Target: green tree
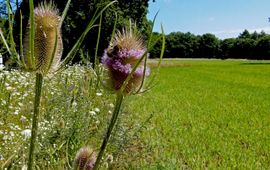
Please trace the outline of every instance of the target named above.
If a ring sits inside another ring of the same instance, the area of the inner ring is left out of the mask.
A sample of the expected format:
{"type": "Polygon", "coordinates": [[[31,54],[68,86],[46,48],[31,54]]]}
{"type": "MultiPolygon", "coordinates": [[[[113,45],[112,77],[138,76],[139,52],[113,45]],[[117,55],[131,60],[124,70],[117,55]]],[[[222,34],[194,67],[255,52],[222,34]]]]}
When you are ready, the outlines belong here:
{"type": "Polygon", "coordinates": [[[238,38],[242,39],[247,38],[251,38],[251,35],[248,30],[245,29],[238,37],[238,38]]]}
{"type": "Polygon", "coordinates": [[[188,33],[177,32],[173,32],[166,36],[166,50],[165,57],[169,57],[176,58],[176,57],[185,58],[189,57],[190,58],[195,56],[195,52],[197,48],[197,46],[198,40],[196,36],[188,32],[188,33]]]}
{"type": "Polygon", "coordinates": [[[198,41],[199,45],[198,51],[199,57],[208,58],[217,58],[219,46],[220,41],[219,40],[215,35],[208,33],[201,36],[198,41]]]}
{"type": "Polygon", "coordinates": [[[228,38],[230,39],[226,39],[220,42],[220,48],[219,55],[222,59],[233,58],[234,58],[233,51],[234,46],[235,42],[235,38],[228,38]]]}
{"type": "Polygon", "coordinates": [[[265,36],[259,39],[256,46],[256,52],[257,52],[256,54],[259,60],[260,59],[269,60],[270,58],[270,36],[268,35],[266,36],[265,36]]]}
{"type": "MultiPolygon", "coordinates": [[[[148,5],[148,0],[118,0],[118,2],[104,12],[103,17],[103,21],[102,25],[100,46],[99,51],[99,55],[102,55],[104,48],[107,47],[116,17],[115,13],[117,13],[118,21],[117,28],[120,28],[124,26],[128,23],[130,19],[135,22],[136,22],[139,29],[146,33],[149,26],[146,17],[148,5]]],[[[63,56],[65,56],[70,49],[84,30],[89,21],[93,15],[97,8],[102,6],[106,3],[110,2],[112,0],[95,0],[91,1],[87,0],[81,0],[79,1],[71,1],[71,4],[62,28],[64,48],[63,56]]],[[[83,51],[88,51],[91,57],[93,56],[96,43],[98,28],[96,28],[89,32],[82,45],[83,51]]],[[[20,20],[19,10],[21,10],[23,15],[23,28],[27,27],[29,9],[28,8],[28,0],[23,0],[19,7],[16,13],[15,31],[14,35],[18,35],[19,29],[18,21],[20,20]]],[[[67,0],[54,0],[54,2],[58,8],[61,13],[63,11],[67,0]]],[[[43,0],[34,0],[35,6],[43,0]]],[[[79,61],[81,59],[77,56],[75,61],[79,61]]],[[[18,36],[16,39],[18,40],[18,36]]]]}
{"type": "Polygon", "coordinates": [[[254,56],[254,52],[256,41],[250,38],[237,38],[234,45],[233,52],[235,57],[233,58],[239,58],[252,59],[256,59],[257,56],[254,56]]]}

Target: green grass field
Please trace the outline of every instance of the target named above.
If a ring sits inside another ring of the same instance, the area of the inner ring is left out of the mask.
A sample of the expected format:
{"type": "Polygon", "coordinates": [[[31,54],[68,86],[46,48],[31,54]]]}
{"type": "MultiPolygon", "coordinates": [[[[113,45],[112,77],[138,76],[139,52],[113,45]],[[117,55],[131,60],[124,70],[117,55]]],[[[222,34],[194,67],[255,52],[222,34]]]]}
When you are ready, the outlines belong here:
{"type": "MultiPolygon", "coordinates": [[[[109,155],[114,155],[113,163],[105,159],[102,168],[110,167],[112,169],[162,169],[166,170],[177,169],[270,169],[270,62],[262,61],[230,60],[164,60],[153,89],[146,93],[141,95],[126,97],[124,103],[120,118],[106,151],[105,158],[109,155]]],[[[73,66],[56,75],[45,79],[42,100],[38,144],[36,161],[37,169],[71,169],[77,151],[84,145],[90,145],[97,153],[107,128],[114,105],[114,94],[108,92],[97,84],[98,81],[89,67],[73,66]]],[[[29,137],[25,131],[30,129],[34,92],[34,78],[32,74],[22,72],[18,70],[0,72],[0,168],[21,169],[27,164],[28,143],[29,137]]],[[[157,61],[151,60],[149,65],[154,65],[157,61]]],[[[152,68],[152,75],[156,70],[152,68]]]]}
{"type": "Polygon", "coordinates": [[[142,119],[146,119],[149,114],[153,114],[152,123],[143,134],[143,139],[152,153],[151,157],[142,161],[145,169],[202,169],[207,168],[214,169],[218,168],[223,169],[270,169],[270,63],[257,61],[233,60],[224,61],[218,60],[164,60],[160,73],[156,87],[150,92],[135,98],[131,105],[132,110],[140,115],[142,119]]]}

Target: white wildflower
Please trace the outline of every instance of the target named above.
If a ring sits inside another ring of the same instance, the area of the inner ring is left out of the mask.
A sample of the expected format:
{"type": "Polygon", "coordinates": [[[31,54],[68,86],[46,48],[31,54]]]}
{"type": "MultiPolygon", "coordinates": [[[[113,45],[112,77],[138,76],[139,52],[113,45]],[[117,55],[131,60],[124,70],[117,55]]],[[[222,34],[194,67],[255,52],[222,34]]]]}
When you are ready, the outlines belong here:
{"type": "Polygon", "coordinates": [[[114,108],[114,104],[112,103],[111,103],[108,105],[112,108],[114,108]]]}
{"type": "Polygon", "coordinates": [[[16,111],[12,114],[17,115],[19,114],[19,110],[14,110],[16,111]]]}
{"type": "Polygon", "coordinates": [[[11,137],[14,137],[15,135],[13,131],[11,131],[10,134],[11,137]]]}
{"type": "Polygon", "coordinates": [[[11,86],[7,83],[5,83],[6,88],[7,87],[9,87],[11,86]]]}
{"type": "Polygon", "coordinates": [[[25,139],[27,139],[31,137],[31,130],[30,129],[26,129],[22,131],[21,133],[22,137],[23,135],[25,139]]]}
{"type": "Polygon", "coordinates": [[[73,107],[76,107],[77,106],[77,102],[74,101],[72,104],[73,107]]]}
{"type": "Polygon", "coordinates": [[[6,105],[8,103],[4,100],[2,100],[2,105],[6,105]]]}
{"type": "Polygon", "coordinates": [[[19,92],[15,92],[14,95],[20,96],[20,93],[19,92]]]}
{"type": "Polygon", "coordinates": [[[9,92],[10,91],[13,89],[11,86],[7,86],[6,88],[9,92]]]}
{"type": "Polygon", "coordinates": [[[20,121],[25,122],[27,121],[27,118],[25,116],[21,116],[20,121]]]}
{"type": "Polygon", "coordinates": [[[88,113],[92,116],[95,116],[96,114],[96,112],[95,111],[91,111],[88,113]]]}
{"type": "Polygon", "coordinates": [[[27,166],[25,165],[24,164],[21,170],[27,170],[27,166]]]}
{"type": "Polygon", "coordinates": [[[18,104],[21,108],[23,105],[23,103],[19,102],[18,104]]]}
{"type": "Polygon", "coordinates": [[[95,94],[98,96],[102,96],[102,93],[98,92],[95,94]]]}
{"type": "Polygon", "coordinates": [[[9,137],[6,135],[2,138],[4,141],[8,140],[9,137]]]}
{"type": "Polygon", "coordinates": [[[94,111],[96,112],[100,112],[100,109],[99,108],[95,108],[94,111]]]}
{"type": "Polygon", "coordinates": [[[109,154],[106,159],[106,161],[108,161],[110,163],[114,162],[113,161],[113,155],[109,154]]]}
{"type": "Polygon", "coordinates": [[[4,159],[3,155],[0,155],[0,161],[4,160],[4,159]]]}

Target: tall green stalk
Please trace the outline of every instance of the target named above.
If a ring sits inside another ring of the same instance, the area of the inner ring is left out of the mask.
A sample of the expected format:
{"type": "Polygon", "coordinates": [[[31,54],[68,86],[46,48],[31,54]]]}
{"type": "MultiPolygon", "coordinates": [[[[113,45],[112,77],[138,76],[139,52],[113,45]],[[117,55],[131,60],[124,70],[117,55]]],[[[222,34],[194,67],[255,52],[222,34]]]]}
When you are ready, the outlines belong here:
{"type": "Polygon", "coordinates": [[[39,73],[36,73],[36,77],[35,92],[34,109],[34,113],[32,119],[32,126],[31,135],[30,148],[29,153],[28,166],[28,170],[32,170],[34,163],[34,153],[36,142],[37,135],[38,129],[38,123],[40,108],[40,104],[42,88],[43,80],[43,75],[39,73]]]}
{"type": "Polygon", "coordinates": [[[101,160],[106,148],[108,142],[112,131],[117,120],[119,114],[123,99],[123,95],[124,94],[121,93],[117,94],[116,104],[115,107],[110,123],[107,131],[106,136],[105,136],[102,144],[98,155],[93,170],[97,170],[99,168],[101,160]]]}

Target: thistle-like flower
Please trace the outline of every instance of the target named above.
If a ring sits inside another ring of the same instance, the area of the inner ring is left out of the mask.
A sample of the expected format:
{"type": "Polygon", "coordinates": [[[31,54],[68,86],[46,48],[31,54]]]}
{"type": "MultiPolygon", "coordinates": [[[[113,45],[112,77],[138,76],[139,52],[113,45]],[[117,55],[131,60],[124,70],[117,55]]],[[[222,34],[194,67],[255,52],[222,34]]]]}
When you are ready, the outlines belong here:
{"type": "Polygon", "coordinates": [[[115,90],[115,91],[119,91],[123,85],[128,76],[132,73],[131,78],[128,82],[124,90],[125,93],[130,93],[136,90],[140,85],[144,77],[150,75],[150,70],[148,67],[144,68],[144,60],[141,61],[133,74],[132,70],[135,66],[145,54],[146,50],[142,39],[138,32],[134,32],[131,28],[128,29],[123,29],[123,32],[118,31],[112,42],[108,48],[106,49],[102,58],[102,62],[108,70],[109,78],[107,82],[111,88],[115,90]]]}
{"type": "Polygon", "coordinates": [[[83,147],[78,151],[76,156],[75,159],[74,166],[74,170],[92,170],[96,161],[96,153],[88,146],[84,146],[86,147],[83,147]]]}
{"type": "Polygon", "coordinates": [[[25,65],[26,70],[36,72],[44,75],[52,71],[56,70],[58,65],[59,65],[63,50],[61,34],[60,25],[60,19],[61,19],[55,6],[51,3],[45,4],[47,3],[41,3],[38,7],[34,9],[34,58],[31,57],[31,51],[29,46],[29,42],[30,28],[27,28],[26,36],[24,42],[23,60],[25,65]]]}

